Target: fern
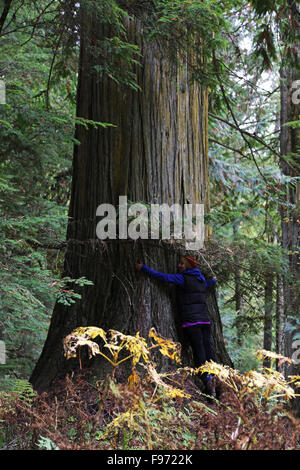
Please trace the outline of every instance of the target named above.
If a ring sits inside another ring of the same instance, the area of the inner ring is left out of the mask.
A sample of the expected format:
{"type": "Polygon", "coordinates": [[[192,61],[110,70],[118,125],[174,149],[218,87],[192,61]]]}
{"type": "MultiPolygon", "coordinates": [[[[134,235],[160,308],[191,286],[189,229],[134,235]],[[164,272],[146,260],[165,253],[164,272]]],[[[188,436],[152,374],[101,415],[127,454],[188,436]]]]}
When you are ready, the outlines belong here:
{"type": "Polygon", "coordinates": [[[50,439],[42,436],[41,435],[37,443],[37,447],[38,447],[42,450],[60,450],[58,446],[50,439]]]}

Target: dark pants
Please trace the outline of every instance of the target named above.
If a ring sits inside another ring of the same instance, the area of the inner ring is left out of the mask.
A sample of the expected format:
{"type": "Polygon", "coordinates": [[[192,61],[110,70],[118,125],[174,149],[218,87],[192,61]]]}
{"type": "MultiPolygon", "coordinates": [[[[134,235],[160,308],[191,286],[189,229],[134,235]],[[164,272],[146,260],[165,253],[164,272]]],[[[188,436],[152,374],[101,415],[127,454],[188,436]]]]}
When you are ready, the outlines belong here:
{"type": "MultiPolygon", "coordinates": [[[[215,361],[215,355],[213,349],[212,342],[211,329],[210,325],[205,324],[201,325],[202,324],[186,327],[183,329],[190,344],[192,348],[196,368],[202,365],[207,361],[211,360],[215,361]]],[[[204,382],[205,382],[211,378],[206,372],[200,375],[204,382]]]]}

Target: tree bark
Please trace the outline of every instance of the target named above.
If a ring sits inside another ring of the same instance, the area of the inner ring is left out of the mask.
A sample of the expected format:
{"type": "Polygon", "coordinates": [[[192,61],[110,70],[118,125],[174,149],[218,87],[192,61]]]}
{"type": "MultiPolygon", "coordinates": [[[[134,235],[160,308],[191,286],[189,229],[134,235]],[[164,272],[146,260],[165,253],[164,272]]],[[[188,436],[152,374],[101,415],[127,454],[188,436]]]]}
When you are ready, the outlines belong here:
{"type": "MultiPolygon", "coordinates": [[[[277,275],[276,290],[276,353],[284,355],[284,332],[285,322],[284,307],[283,286],[282,277],[279,275],[277,275]]],[[[282,366],[278,368],[278,362],[277,365],[277,369],[281,372],[284,370],[282,366]]]]}
{"type": "MultiPolygon", "coordinates": [[[[241,277],[241,271],[239,265],[238,260],[235,256],[234,259],[236,262],[234,269],[235,294],[235,299],[236,321],[235,321],[237,332],[237,343],[240,347],[243,342],[243,336],[242,327],[244,308],[244,304],[242,292],[241,277]]],[[[238,231],[238,224],[233,224],[233,230],[234,238],[236,238],[238,231]]]]}
{"type": "MultiPolygon", "coordinates": [[[[300,184],[298,180],[295,184],[287,186],[285,203],[281,208],[282,238],[282,246],[286,251],[290,277],[289,281],[284,281],[284,300],[285,312],[290,328],[286,330],[285,339],[285,351],[287,356],[292,357],[293,353],[293,339],[295,335],[299,330],[298,324],[300,303],[299,285],[300,281],[300,263],[299,250],[300,238],[299,223],[300,215],[299,211],[300,203],[300,184]]],[[[300,173],[300,160],[299,156],[300,136],[300,130],[299,126],[294,128],[286,125],[286,123],[299,120],[300,114],[299,92],[300,74],[299,68],[300,58],[300,45],[299,41],[295,41],[290,47],[294,52],[298,67],[292,67],[288,69],[287,66],[282,67],[281,74],[281,120],[280,149],[281,155],[286,156],[292,155],[293,159],[292,163],[293,170],[283,161],[281,161],[281,167],[284,174],[288,176],[299,177],[300,173]]],[[[291,27],[295,28],[299,35],[300,30],[299,11],[296,3],[289,0],[289,20],[291,22],[291,27]]],[[[287,375],[299,375],[300,371],[300,364],[295,364],[287,369],[287,375]]],[[[296,415],[300,416],[300,400],[298,396],[294,403],[294,407],[296,415]]]]}
{"type": "MultiPolygon", "coordinates": [[[[265,285],[265,304],[264,311],[265,309],[264,316],[264,333],[263,348],[266,350],[271,351],[272,347],[272,332],[273,300],[273,278],[272,273],[267,273],[265,285]]],[[[264,360],[264,366],[269,367],[271,362],[267,359],[264,360]]]]}
{"type": "MultiPolygon", "coordinates": [[[[167,46],[145,40],[141,26],[137,20],[128,20],[126,26],[129,41],[139,46],[141,53],[141,67],[134,68],[141,91],[137,92],[128,87],[117,85],[107,76],[100,78],[93,72],[94,63],[101,63],[102,57],[95,58],[91,51],[91,39],[100,38],[109,34],[106,27],[87,18],[82,32],[79,82],[78,89],[77,116],[96,121],[114,123],[115,128],[100,128],[87,130],[81,126],[76,128],[76,138],[82,143],[74,149],[72,191],[70,205],[64,275],[76,278],[84,276],[95,284],[82,290],[82,299],[69,307],[56,303],[46,342],[40,358],[31,377],[31,382],[36,390],[41,391],[48,387],[53,378],[76,366],[74,360],[66,361],[62,353],[62,339],[77,326],[101,326],[104,330],[115,329],[127,334],[135,334],[138,330],[142,336],[147,337],[150,327],[155,327],[158,333],[174,340],[183,342],[183,362],[191,365],[190,352],[184,343],[175,307],[173,287],[160,284],[135,271],[135,262],[140,260],[163,272],[175,272],[182,248],[174,248],[171,243],[152,240],[110,240],[104,242],[96,238],[96,208],[103,203],[118,204],[118,197],[123,194],[131,201],[190,204],[204,203],[206,213],[209,209],[209,192],[207,116],[208,95],[206,90],[191,82],[184,57],[180,67],[168,59],[167,46]]],[[[208,295],[209,310],[213,324],[213,339],[218,361],[232,365],[225,349],[215,290],[208,295]]],[[[105,367],[102,361],[95,361],[95,367],[103,374],[105,367]]],[[[167,361],[161,358],[159,364],[163,370],[167,366],[167,361]]]]}

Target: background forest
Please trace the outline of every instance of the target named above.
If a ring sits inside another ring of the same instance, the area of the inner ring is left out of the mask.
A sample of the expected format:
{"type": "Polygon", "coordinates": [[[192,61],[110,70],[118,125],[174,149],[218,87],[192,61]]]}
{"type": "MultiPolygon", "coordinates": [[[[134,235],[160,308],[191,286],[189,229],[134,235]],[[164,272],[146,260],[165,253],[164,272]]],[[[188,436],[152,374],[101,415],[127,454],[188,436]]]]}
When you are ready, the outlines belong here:
{"type": "MultiPolygon", "coordinates": [[[[256,351],[262,349],[300,360],[299,279],[299,167],[300,40],[299,35],[299,8],[294,0],[266,1],[225,0],[183,1],[156,0],[140,2],[133,0],[96,0],[84,2],[104,24],[113,29],[113,35],[97,45],[106,59],[97,68],[99,76],[107,75],[118,86],[127,86],[140,93],[131,65],[139,62],[139,49],[127,39],[123,18],[131,15],[147,17],[145,28],[149,37],[166,38],[175,44],[173,53],[188,48],[194,53],[195,37],[201,37],[201,57],[206,66],[201,69],[195,67],[192,79],[208,89],[208,134],[210,210],[206,215],[206,223],[209,228],[209,249],[202,254],[209,275],[217,277],[217,298],[221,316],[226,347],[235,369],[243,373],[261,367],[256,351]]],[[[0,5],[0,153],[0,338],[6,345],[6,361],[0,364],[0,391],[23,394],[31,402],[33,394],[28,381],[44,345],[55,302],[68,306],[82,298],[80,292],[69,288],[70,279],[62,277],[71,190],[73,149],[80,144],[75,135],[75,126],[90,129],[105,128],[111,124],[86,120],[76,116],[76,101],[80,48],[80,2],[69,0],[36,1],[18,0],[1,0],[0,5]]],[[[92,428],[71,433],[73,410],[66,420],[69,435],[61,448],[82,448],[85,433],[97,432],[92,428]]],[[[47,435],[43,431],[34,436],[40,447],[52,448],[55,434],[47,435]]],[[[231,435],[231,443],[206,442],[207,448],[234,448],[238,438],[231,435]]],[[[83,276],[73,280],[75,286],[89,288],[90,280],[83,276]]],[[[113,440],[115,447],[130,448],[130,425],[122,445],[113,440]]],[[[0,433],[0,446],[4,448],[15,439],[0,433]]],[[[192,434],[186,431],[185,443],[182,448],[191,448],[192,434]]],[[[278,360],[275,369],[288,373],[278,360]]],[[[299,414],[299,405],[295,398],[292,406],[299,414]]],[[[296,364],[291,375],[300,374],[296,364]]],[[[289,448],[297,446],[296,442],[285,444],[289,448]]],[[[270,424],[264,421],[261,433],[270,424]]],[[[174,409],[169,404],[170,420],[174,409]]],[[[239,428],[235,421],[231,432],[239,428]]],[[[104,436],[98,431],[98,442],[104,436]]],[[[271,365],[266,357],[264,365],[271,365]]],[[[192,421],[194,409],[189,416],[192,421]]]]}

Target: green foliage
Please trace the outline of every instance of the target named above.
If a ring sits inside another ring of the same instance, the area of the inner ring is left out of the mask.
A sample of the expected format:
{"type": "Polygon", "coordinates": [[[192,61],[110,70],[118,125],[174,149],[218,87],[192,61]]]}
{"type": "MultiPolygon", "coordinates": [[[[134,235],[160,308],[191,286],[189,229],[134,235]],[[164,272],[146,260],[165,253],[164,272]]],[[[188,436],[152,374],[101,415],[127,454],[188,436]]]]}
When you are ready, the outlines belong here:
{"type": "Polygon", "coordinates": [[[299,11],[297,2],[286,2],[286,0],[280,0],[276,1],[270,0],[265,1],[261,0],[250,0],[255,14],[262,20],[257,34],[254,41],[254,54],[261,59],[262,68],[270,68],[279,56],[282,66],[291,67],[299,67],[299,57],[294,43],[299,39],[299,11]]]}
{"type": "Polygon", "coordinates": [[[40,436],[40,437],[37,443],[37,447],[42,450],[59,450],[59,447],[49,438],[45,438],[47,437],[40,436]]]}
{"type": "Polygon", "coordinates": [[[0,264],[0,306],[0,320],[1,338],[6,342],[7,364],[0,368],[1,380],[5,381],[9,373],[21,378],[28,377],[39,355],[45,339],[56,295],[54,290],[48,287],[60,274],[62,252],[58,256],[46,247],[64,239],[67,221],[67,207],[74,138],[75,106],[71,96],[75,90],[76,53],[69,56],[65,66],[65,74],[58,79],[56,72],[51,74],[51,84],[49,78],[53,55],[55,9],[50,13],[46,7],[42,16],[36,18],[37,13],[32,2],[15,2],[7,19],[7,25],[0,38],[1,52],[0,65],[6,86],[6,104],[0,105],[0,264]],[[13,16],[14,6],[17,10],[17,16],[13,16]],[[50,97],[50,88],[54,91],[50,97]],[[34,22],[35,28],[30,27],[34,22]]]}
{"type": "MultiPolygon", "coordinates": [[[[217,54],[220,91],[213,94],[210,100],[210,131],[211,211],[206,220],[213,233],[213,238],[223,249],[218,258],[213,260],[214,270],[218,278],[220,307],[226,326],[225,330],[229,349],[238,365],[249,362],[246,348],[263,341],[262,335],[265,309],[265,283],[270,276],[280,276],[287,285],[293,283],[293,274],[289,269],[287,252],[281,248],[282,221],[280,216],[284,210],[291,211],[296,208],[287,202],[287,192],[297,184],[298,177],[286,177],[281,170],[278,123],[280,101],[279,88],[279,65],[277,57],[285,44],[278,42],[278,21],[285,16],[286,2],[251,2],[255,9],[250,4],[240,11],[241,15],[236,20],[236,32],[232,37],[231,55],[222,51],[217,54]],[[273,68],[262,75],[262,69],[268,62],[273,68]],[[237,312],[237,297],[242,300],[242,312],[237,312]],[[236,334],[238,330],[242,334],[238,343],[236,334]],[[223,79],[225,70],[231,74],[223,79]]],[[[293,165],[296,157],[288,154],[283,159],[293,165]]],[[[290,23],[291,35],[296,35],[290,23]]],[[[274,294],[273,299],[275,307],[276,298],[274,294]]]]}
{"type": "Polygon", "coordinates": [[[50,287],[54,287],[57,295],[57,302],[61,303],[68,306],[76,302],[77,299],[81,299],[82,295],[79,293],[73,290],[77,286],[82,287],[88,285],[93,285],[93,282],[88,280],[84,277],[76,279],[72,279],[69,277],[63,277],[61,280],[52,282],[50,287]]]}
{"type": "Polygon", "coordinates": [[[36,394],[32,388],[32,385],[26,380],[8,378],[2,382],[1,390],[0,394],[2,399],[9,399],[9,397],[16,399],[16,398],[22,401],[26,406],[30,406],[36,396],[36,394]]]}

